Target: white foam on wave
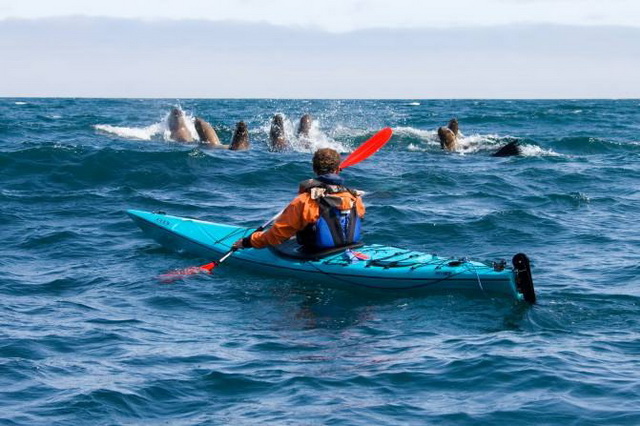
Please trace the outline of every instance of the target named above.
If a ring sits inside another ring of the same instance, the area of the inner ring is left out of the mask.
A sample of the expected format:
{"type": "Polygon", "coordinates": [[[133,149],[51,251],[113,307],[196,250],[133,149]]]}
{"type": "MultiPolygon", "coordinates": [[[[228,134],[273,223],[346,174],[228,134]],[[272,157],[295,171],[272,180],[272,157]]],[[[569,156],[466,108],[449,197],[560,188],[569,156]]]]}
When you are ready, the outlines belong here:
{"type": "Polygon", "coordinates": [[[16,101],[15,103],[14,101],[14,105],[27,105],[27,102],[20,101],[16,101]]]}
{"type": "Polygon", "coordinates": [[[163,133],[166,127],[165,123],[160,122],[144,127],[135,127],[115,126],[103,124],[94,125],[95,130],[113,134],[126,139],[147,140],[151,140],[153,136],[163,133]]]}
{"type": "MultiPolygon", "coordinates": [[[[170,112],[168,112],[162,120],[148,126],[140,127],[114,126],[106,124],[93,125],[96,130],[113,134],[126,139],[143,140],[150,140],[156,136],[161,135],[164,141],[172,141],[171,137],[171,133],[167,123],[170,112]]],[[[195,118],[191,114],[184,111],[178,107],[184,113],[185,119],[185,124],[195,142],[199,140],[194,122],[195,118]]]]}
{"type": "Polygon", "coordinates": [[[409,151],[413,151],[422,152],[428,150],[424,147],[423,147],[410,143],[407,148],[409,151]]]}
{"type": "MultiPolygon", "coordinates": [[[[480,134],[476,134],[466,137],[459,137],[459,152],[463,154],[469,154],[483,151],[487,151],[493,154],[510,142],[518,139],[512,136],[500,136],[496,134],[490,134],[486,135],[480,134]]],[[[562,156],[550,149],[545,149],[535,145],[525,144],[518,144],[522,156],[527,157],[554,156],[562,156]]]]}
{"type": "MultiPolygon", "coordinates": [[[[481,153],[493,153],[504,146],[511,141],[518,138],[511,136],[501,136],[497,134],[472,134],[467,136],[463,133],[459,131],[458,142],[458,148],[454,153],[462,155],[481,153]]],[[[424,130],[411,127],[399,127],[394,129],[395,134],[401,136],[405,136],[421,140],[417,143],[413,142],[407,146],[407,151],[418,152],[425,152],[437,150],[441,150],[440,143],[436,130],[424,130]]],[[[550,149],[544,149],[536,145],[520,144],[521,151],[521,155],[529,157],[542,156],[562,156],[550,149]]]]}
{"type": "Polygon", "coordinates": [[[361,129],[350,127],[340,124],[338,124],[331,130],[329,132],[332,138],[352,138],[361,137],[367,133],[367,129],[361,129]]]}
{"type": "Polygon", "coordinates": [[[521,156],[532,157],[549,156],[558,157],[562,157],[563,155],[552,150],[548,149],[544,149],[538,146],[525,144],[520,144],[521,156]]]}
{"type": "Polygon", "coordinates": [[[419,106],[422,104],[419,102],[411,102],[406,105],[410,106],[419,106]]]}
{"type": "Polygon", "coordinates": [[[459,132],[458,141],[458,149],[455,151],[464,154],[469,154],[476,153],[480,151],[493,148],[497,149],[505,144],[496,144],[496,142],[499,138],[499,136],[494,134],[485,135],[477,134],[466,136],[461,132],[459,132]]]}
{"type": "Polygon", "coordinates": [[[410,127],[395,127],[393,130],[395,135],[402,137],[407,137],[420,140],[419,144],[414,143],[410,143],[407,148],[410,151],[421,152],[430,151],[437,147],[439,150],[440,144],[436,130],[427,130],[410,127]]]}
{"type": "MultiPolygon", "coordinates": [[[[433,151],[434,149],[441,150],[440,141],[436,130],[429,130],[419,129],[412,127],[396,127],[393,134],[403,137],[420,140],[416,142],[409,143],[407,149],[410,151],[433,151]]],[[[458,139],[458,149],[454,152],[462,154],[474,153],[486,149],[495,143],[496,139],[500,139],[498,135],[484,135],[476,134],[465,136],[463,132],[459,132],[458,139]]]]}
{"type": "Polygon", "coordinates": [[[401,136],[406,136],[418,138],[428,142],[437,139],[437,130],[429,130],[419,129],[412,127],[405,127],[401,126],[393,128],[394,134],[401,136]]]}

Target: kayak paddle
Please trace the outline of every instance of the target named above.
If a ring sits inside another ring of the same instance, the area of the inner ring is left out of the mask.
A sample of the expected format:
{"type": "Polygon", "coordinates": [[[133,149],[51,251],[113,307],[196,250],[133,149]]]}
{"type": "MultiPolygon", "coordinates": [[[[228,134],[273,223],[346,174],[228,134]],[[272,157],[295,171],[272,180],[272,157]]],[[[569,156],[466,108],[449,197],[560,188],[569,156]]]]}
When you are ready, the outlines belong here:
{"type": "MultiPolygon", "coordinates": [[[[388,127],[382,129],[369,139],[363,143],[344,160],[340,164],[339,168],[341,170],[354,165],[364,160],[372,155],[376,152],[389,141],[392,135],[392,129],[388,127]]],[[[211,274],[214,269],[234,253],[238,249],[232,248],[223,255],[220,259],[201,266],[185,268],[171,271],[158,277],[161,281],[167,283],[172,282],[185,276],[201,273],[211,274]]],[[[258,232],[262,231],[278,218],[284,209],[277,214],[258,228],[253,232],[258,232]]]]}
{"type": "MultiPolygon", "coordinates": [[[[236,248],[231,248],[228,252],[223,255],[220,259],[201,266],[196,266],[174,270],[158,276],[159,280],[165,283],[170,283],[185,276],[203,273],[211,274],[214,268],[223,262],[237,250],[236,248]]],[[[283,209],[253,232],[258,232],[262,231],[274,221],[283,211],[284,211],[283,209]]]]}
{"type": "Polygon", "coordinates": [[[362,161],[372,155],[388,142],[392,135],[392,129],[388,127],[379,131],[372,137],[362,144],[355,150],[343,161],[341,163],[339,167],[341,170],[356,164],[362,161]]]}

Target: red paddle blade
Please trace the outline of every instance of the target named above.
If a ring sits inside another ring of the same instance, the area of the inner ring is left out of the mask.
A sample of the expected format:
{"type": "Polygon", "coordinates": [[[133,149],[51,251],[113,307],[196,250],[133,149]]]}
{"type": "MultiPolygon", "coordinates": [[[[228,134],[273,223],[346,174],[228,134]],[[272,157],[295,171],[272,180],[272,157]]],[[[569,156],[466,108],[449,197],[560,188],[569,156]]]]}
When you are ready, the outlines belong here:
{"type": "Polygon", "coordinates": [[[187,276],[193,275],[201,273],[205,273],[210,274],[217,265],[216,261],[211,263],[204,265],[196,267],[191,267],[180,269],[174,270],[164,274],[158,276],[159,280],[164,283],[170,283],[183,278],[187,276]]]}
{"type": "Polygon", "coordinates": [[[370,256],[360,252],[354,252],[356,251],[352,252],[355,257],[360,260],[366,260],[370,259],[370,256]]]}
{"type": "Polygon", "coordinates": [[[212,262],[205,265],[200,266],[199,268],[204,271],[210,274],[212,271],[218,264],[217,262],[212,262]]]}
{"type": "Polygon", "coordinates": [[[392,135],[392,129],[388,127],[381,130],[368,140],[361,145],[346,158],[340,165],[340,169],[352,166],[364,160],[376,152],[389,141],[392,135]]]}

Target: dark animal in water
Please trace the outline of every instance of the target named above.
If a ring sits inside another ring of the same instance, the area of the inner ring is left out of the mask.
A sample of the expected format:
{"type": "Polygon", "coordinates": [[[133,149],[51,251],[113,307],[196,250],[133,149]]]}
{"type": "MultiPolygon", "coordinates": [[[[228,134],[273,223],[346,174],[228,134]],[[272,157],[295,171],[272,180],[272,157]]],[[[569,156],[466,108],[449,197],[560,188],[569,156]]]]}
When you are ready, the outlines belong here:
{"type": "Polygon", "coordinates": [[[521,149],[517,140],[510,142],[491,155],[497,157],[517,156],[522,154],[521,149]]]}
{"type": "Polygon", "coordinates": [[[186,126],[186,123],[183,111],[177,108],[172,108],[167,121],[168,127],[170,131],[170,136],[174,141],[181,142],[192,142],[193,138],[190,132],[186,126]]]}
{"type": "Polygon", "coordinates": [[[201,118],[197,117],[194,122],[195,128],[199,136],[201,143],[206,144],[213,146],[223,146],[220,141],[215,131],[211,125],[207,122],[201,118]]]}
{"type": "Polygon", "coordinates": [[[250,146],[248,129],[246,125],[243,121],[239,121],[236,126],[229,149],[232,150],[248,150],[250,146]]]}
{"type": "Polygon", "coordinates": [[[456,118],[452,118],[446,127],[441,127],[437,129],[439,140],[440,140],[441,148],[451,151],[456,151],[458,143],[458,122],[456,118]]]}
{"type": "Polygon", "coordinates": [[[309,136],[310,131],[312,123],[312,118],[310,114],[304,114],[301,118],[299,124],[299,126],[297,132],[297,136],[300,137],[304,137],[308,138],[309,136]]]}
{"type": "Polygon", "coordinates": [[[272,120],[270,131],[270,151],[282,151],[288,149],[288,142],[286,139],[284,128],[284,120],[282,114],[276,114],[272,120]]]}
{"type": "MultiPolygon", "coordinates": [[[[446,127],[442,127],[438,128],[438,135],[442,149],[445,149],[451,151],[455,151],[458,147],[459,124],[457,118],[452,118],[446,127]]],[[[501,157],[521,155],[521,149],[517,140],[510,142],[492,154],[492,156],[501,157]]]]}

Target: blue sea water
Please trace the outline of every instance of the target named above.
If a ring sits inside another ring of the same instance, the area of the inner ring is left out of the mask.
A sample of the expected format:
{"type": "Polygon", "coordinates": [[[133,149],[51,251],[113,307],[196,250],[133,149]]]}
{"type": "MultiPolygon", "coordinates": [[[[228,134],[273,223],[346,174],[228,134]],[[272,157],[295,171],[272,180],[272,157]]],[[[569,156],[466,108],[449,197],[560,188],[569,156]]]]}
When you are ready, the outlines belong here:
{"type": "Polygon", "coordinates": [[[524,424],[640,424],[640,100],[326,100],[16,99],[0,98],[0,310],[0,424],[524,424]],[[222,264],[212,276],[200,275],[172,284],[163,284],[155,278],[165,271],[211,261],[169,252],[144,236],[124,213],[129,207],[257,227],[294,197],[298,182],[310,176],[311,150],[326,145],[347,153],[386,125],[394,129],[393,139],[373,157],[342,172],[351,186],[367,191],[366,241],[430,252],[492,260],[524,252],[532,259],[538,304],[531,306],[481,293],[375,293],[253,273],[222,264]],[[170,140],[165,123],[168,112],[176,104],[190,117],[201,116],[214,125],[222,142],[228,143],[237,120],[248,124],[252,146],[249,151],[212,150],[170,140]],[[295,149],[276,154],[266,148],[272,114],[283,113],[295,149]],[[459,118],[463,148],[455,153],[441,151],[435,131],[453,116],[459,118]],[[312,148],[303,148],[294,137],[296,122],[303,113],[313,114],[312,148]],[[514,138],[522,142],[523,156],[502,158],[490,154],[514,138]]]}

